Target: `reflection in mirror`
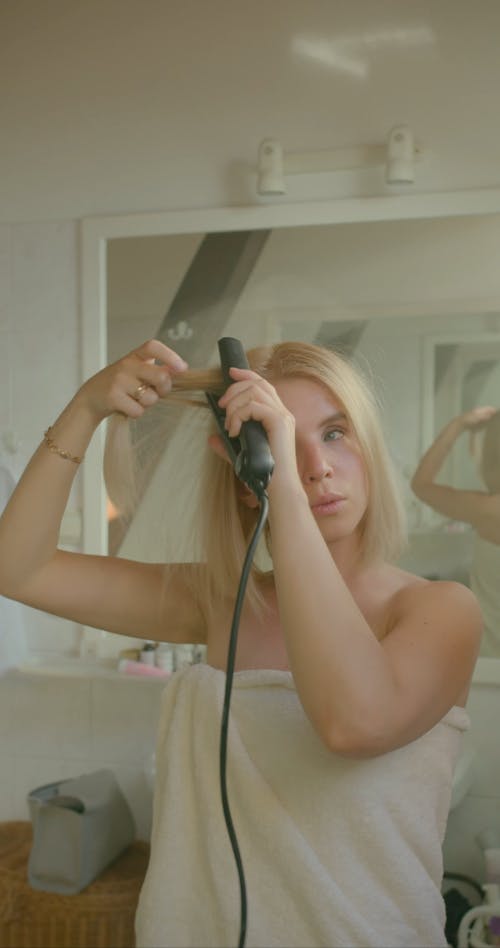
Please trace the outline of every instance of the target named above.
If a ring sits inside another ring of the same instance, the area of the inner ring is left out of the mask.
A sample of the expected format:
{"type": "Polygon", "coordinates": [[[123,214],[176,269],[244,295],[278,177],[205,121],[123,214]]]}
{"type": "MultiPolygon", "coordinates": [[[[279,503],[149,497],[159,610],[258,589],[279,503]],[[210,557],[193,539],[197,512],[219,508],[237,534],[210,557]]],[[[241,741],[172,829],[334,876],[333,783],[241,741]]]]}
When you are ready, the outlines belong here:
{"type": "Polygon", "coordinates": [[[434,530],[445,529],[467,546],[468,574],[466,580],[476,594],[482,609],[484,621],[481,656],[500,657],[500,595],[498,579],[500,572],[500,348],[498,334],[485,333],[478,337],[456,335],[438,339],[429,346],[430,398],[431,447],[424,456],[416,472],[413,486],[418,496],[429,504],[425,519],[434,530]]]}
{"type": "MultiPolygon", "coordinates": [[[[411,475],[438,428],[464,407],[486,402],[500,407],[500,280],[494,248],[500,240],[500,220],[495,214],[427,220],[409,220],[277,228],[270,230],[116,238],[107,243],[107,336],[110,361],[152,336],[160,337],[194,366],[216,361],[216,341],[222,335],[235,335],[248,346],[295,338],[337,347],[356,360],[370,377],[380,399],[389,443],[401,477],[409,523],[410,543],[400,565],[421,575],[469,583],[474,533],[468,524],[440,516],[418,501],[410,487],[411,475]]],[[[173,459],[193,435],[191,429],[158,437],[157,467],[126,536],[113,518],[109,547],[131,556],[164,557],[164,547],[155,548],[159,507],[168,508],[168,532],[177,537],[182,528],[181,512],[190,501],[182,496],[182,477],[171,490],[175,473],[173,459]]],[[[454,486],[478,488],[478,474],[464,444],[460,444],[443,472],[454,486]]]]}
{"type": "MultiPolygon", "coordinates": [[[[483,405],[500,405],[500,335],[485,332],[475,337],[473,328],[469,336],[452,335],[431,342],[432,350],[430,354],[431,363],[433,403],[429,414],[432,421],[432,440],[451,418],[483,405]]],[[[471,451],[469,439],[458,439],[446,458],[442,468],[440,480],[458,489],[484,489],[484,482],[478,469],[477,456],[471,451]]]]}

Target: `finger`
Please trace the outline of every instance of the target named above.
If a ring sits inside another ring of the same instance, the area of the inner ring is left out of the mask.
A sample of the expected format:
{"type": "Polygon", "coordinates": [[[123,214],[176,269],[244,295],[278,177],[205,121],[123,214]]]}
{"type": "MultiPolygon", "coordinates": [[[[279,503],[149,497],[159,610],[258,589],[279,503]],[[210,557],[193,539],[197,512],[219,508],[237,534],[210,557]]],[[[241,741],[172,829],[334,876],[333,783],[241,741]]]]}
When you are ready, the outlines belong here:
{"type": "Polygon", "coordinates": [[[218,403],[223,409],[235,403],[237,399],[254,389],[254,383],[252,379],[245,382],[233,383],[219,399],[218,403]]]}
{"type": "Polygon", "coordinates": [[[150,407],[158,401],[159,397],[157,390],[144,382],[142,382],[136,386],[134,390],[127,393],[137,402],[144,407],[150,407]]]}
{"type": "Polygon", "coordinates": [[[246,373],[247,377],[231,384],[220,398],[218,403],[223,408],[238,395],[244,392],[253,390],[266,392],[278,400],[276,389],[269,382],[250,370],[235,369],[234,371],[238,373],[246,373]]]}
{"type": "Polygon", "coordinates": [[[153,339],[147,341],[133,351],[133,354],[145,361],[156,361],[164,365],[173,372],[183,371],[187,368],[187,364],[184,359],[158,339],[153,339]]]}
{"type": "Polygon", "coordinates": [[[141,417],[147,409],[141,403],[125,392],[121,392],[117,397],[115,401],[114,410],[115,411],[133,419],[137,419],[141,417]]]}
{"type": "Polygon", "coordinates": [[[262,377],[252,369],[233,366],[229,367],[229,373],[231,377],[236,379],[247,378],[261,379],[262,377]]]}
{"type": "Polygon", "coordinates": [[[249,413],[249,412],[258,410],[256,405],[262,405],[267,406],[267,409],[276,411],[279,406],[269,393],[251,386],[250,387],[236,393],[227,404],[225,412],[226,420],[226,428],[231,433],[234,431],[235,425],[239,428],[241,425],[241,421],[246,421],[255,416],[249,413]]]}
{"type": "Polygon", "coordinates": [[[268,433],[272,426],[273,420],[277,420],[277,414],[274,407],[260,400],[249,400],[245,404],[240,406],[237,412],[232,415],[227,421],[227,428],[229,437],[238,437],[240,433],[242,424],[247,421],[252,420],[261,422],[268,433]]]}
{"type": "Polygon", "coordinates": [[[166,366],[148,362],[142,362],[138,369],[134,365],[134,377],[133,381],[138,385],[142,382],[155,389],[159,396],[163,397],[167,395],[171,389],[172,385],[171,372],[166,366]]]}

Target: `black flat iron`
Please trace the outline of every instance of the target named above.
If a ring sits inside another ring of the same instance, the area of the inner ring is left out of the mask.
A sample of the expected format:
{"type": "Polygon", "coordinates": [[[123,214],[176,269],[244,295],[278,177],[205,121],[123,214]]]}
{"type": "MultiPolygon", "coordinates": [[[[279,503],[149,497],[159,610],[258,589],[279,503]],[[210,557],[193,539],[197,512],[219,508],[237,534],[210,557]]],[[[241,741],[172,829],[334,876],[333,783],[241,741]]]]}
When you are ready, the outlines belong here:
{"type": "MultiPolygon", "coordinates": [[[[205,392],[206,397],[215,419],[229,457],[233,465],[236,475],[260,498],[268,486],[274,467],[274,462],[264,428],[260,422],[253,420],[243,422],[239,438],[230,438],[224,426],[225,412],[219,407],[217,396],[210,392],[205,392]]],[[[234,382],[229,373],[231,367],[250,368],[241,341],[231,337],[224,337],[218,340],[218,345],[222,372],[226,389],[234,382]]]]}

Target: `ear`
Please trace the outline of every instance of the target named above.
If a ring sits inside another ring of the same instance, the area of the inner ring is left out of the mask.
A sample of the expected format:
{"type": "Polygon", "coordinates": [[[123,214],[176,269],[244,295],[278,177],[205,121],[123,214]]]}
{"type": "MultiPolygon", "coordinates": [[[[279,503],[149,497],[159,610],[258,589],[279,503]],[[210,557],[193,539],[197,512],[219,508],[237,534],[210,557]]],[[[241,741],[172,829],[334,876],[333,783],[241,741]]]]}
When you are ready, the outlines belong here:
{"type": "Polygon", "coordinates": [[[227,453],[222,437],[218,434],[211,434],[208,438],[208,443],[211,449],[220,457],[226,462],[231,463],[231,461],[227,453]]]}
{"type": "Polygon", "coordinates": [[[237,492],[238,498],[242,504],[252,509],[259,506],[259,502],[256,496],[244,482],[238,479],[237,484],[237,492]]]}

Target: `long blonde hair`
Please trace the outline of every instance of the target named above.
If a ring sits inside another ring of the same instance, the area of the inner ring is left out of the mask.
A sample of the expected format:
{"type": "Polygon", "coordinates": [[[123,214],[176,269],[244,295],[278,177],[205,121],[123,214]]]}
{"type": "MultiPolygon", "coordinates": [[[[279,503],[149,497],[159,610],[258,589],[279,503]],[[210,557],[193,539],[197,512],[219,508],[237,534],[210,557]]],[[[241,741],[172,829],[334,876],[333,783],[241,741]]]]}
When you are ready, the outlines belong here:
{"type": "MultiPolygon", "coordinates": [[[[322,384],[338,401],[349,419],[359,444],[368,482],[368,506],[361,526],[360,559],[364,562],[383,560],[394,561],[401,554],[406,538],[404,511],[393,465],[383,437],[377,402],[371,387],[358,367],[333,350],[302,342],[285,342],[249,350],[247,356],[251,368],[272,383],[284,378],[307,378],[322,384]]],[[[209,605],[234,598],[248,544],[257,523],[258,510],[245,505],[231,465],[207,447],[203,461],[197,517],[201,554],[205,569],[196,571],[197,583],[205,586],[197,591],[209,605]]],[[[189,370],[174,376],[172,392],[156,410],[190,405],[204,411],[207,419],[207,436],[217,430],[203,392],[222,393],[224,387],[220,369],[214,368],[205,370],[189,370]]],[[[116,418],[109,426],[105,462],[105,477],[111,497],[116,496],[116,485],[124,486],[124,471],[131,471],[129,439],[126,426],[116,418]]],[[[247,594],[254,608],[262,608],[262,579],[264,570],[254,562],[249,580],[247,594]]],[[[126,506],[122,491],[117,503],[123,510],[126,506]]]]}

